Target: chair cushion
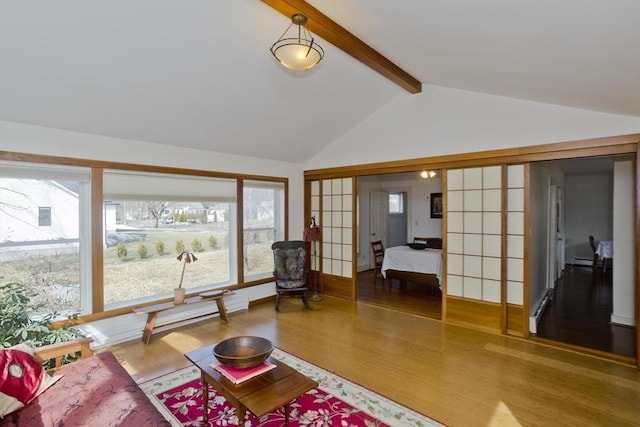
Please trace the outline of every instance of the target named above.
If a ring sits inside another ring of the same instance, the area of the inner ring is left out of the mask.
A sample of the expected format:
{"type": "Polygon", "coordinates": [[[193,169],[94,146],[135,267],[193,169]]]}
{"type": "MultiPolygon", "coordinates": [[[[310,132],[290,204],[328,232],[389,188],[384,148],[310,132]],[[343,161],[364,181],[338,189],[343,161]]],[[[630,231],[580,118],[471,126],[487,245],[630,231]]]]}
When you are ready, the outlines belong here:
{"type": "Polygon", "coordinates": [[[288,287],[295,287],[292,283],[288,285],[281,285],[280,282],[299,282],[299,286],[304,285],[305,273],[305,260],[306,252],[304,248],[284,249],[276,248],[274,251],[274,258],[275,276],[279,286],[288,287]]]}
{"type": "Polygon", "coordinates": [[[300,280],[276,280],[276,284],[277,288],[282,289],[298,289],[304,287],[305,287],[305,282],[300,280]]]}

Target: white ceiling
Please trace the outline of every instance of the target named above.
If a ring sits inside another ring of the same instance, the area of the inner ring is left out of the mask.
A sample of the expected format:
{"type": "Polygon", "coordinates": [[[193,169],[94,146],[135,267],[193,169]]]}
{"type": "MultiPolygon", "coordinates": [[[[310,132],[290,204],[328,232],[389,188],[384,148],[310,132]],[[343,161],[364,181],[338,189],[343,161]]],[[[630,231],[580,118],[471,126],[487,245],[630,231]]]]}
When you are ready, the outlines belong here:
{"type": "MultiPolygon", "coordinates": [[[[267,50],[289,24],[289,20],[258,0],[0,0],[0,119],[95,134],[295,162],[307,160],[400,93],[406,95],[405,91],[324,41],[326,57],[313,71],[295,73],[281,68],[267,50]]],[[[624,115],[640,116],[640,0],[314,0],[309,2],[423,83],[624,115]]]]}

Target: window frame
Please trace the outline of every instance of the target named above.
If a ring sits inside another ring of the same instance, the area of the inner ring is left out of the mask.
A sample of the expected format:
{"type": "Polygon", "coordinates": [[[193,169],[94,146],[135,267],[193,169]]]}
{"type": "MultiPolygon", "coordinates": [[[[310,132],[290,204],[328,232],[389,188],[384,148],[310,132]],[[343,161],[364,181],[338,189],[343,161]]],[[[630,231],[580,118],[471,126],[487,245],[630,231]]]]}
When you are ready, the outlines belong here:
{"type": "MultiPolygon", "coordinates": [[[[273,242],[280,240],[284,240],[286,234],[285,223],[285,202],[286,196],[284,183],[254,179],[243,180],[243,195],[248,188],[260,188],[274,190],[273,211],[274,216],[273,220],[274,224],[273,230],[274,230],[273,242]]],[[[273,270],[265,271],[248,275],[245,267],[243,264],[243,277],[251,281],[258,281],[266,279],[272,279],[273,275],[273,270]]],[[[243,219],[242,228],[243,244],[241,248],[243,260],[248,256],[243,252],[248,249],[245,245],[244,237],[246,232],[255,230],[255,228],[247,227],[244,222],[245,212],[245,206],[246,204],[244,196],[242,202],[243,219]]]]}
{"type": "Polygon", "coordinates": [[[52,224],[51,218],[52,212],[52,207],[50,206],[39,206],[38,209],[38,226],[41,227],[50,227],[52,224]]]}
{"type": "Polygon", "coordinates": [[[389,192],[389,205],[388,214],[391,215],[403,215],[406,213],[405,198],[403,194],[403,192],[389,192]],[[399,211],[392,211],[392,210],[391,206],[394,205],[390,202],[392,197],[397,197],[399,200],[399,211]]]}
{"type": "MultiPolygon", "coordinates": [[[[91,300],[92,294],[91,279],[92,275],[91,268],[91,261],[92,246],[91,242],[87,237],[91,232],[90,204],[91,202],[89,190],[91,175],[91,169],[86,165],[63,163],[50,163],[32,160],[32,156],[23,156],[18,159],[5,158],[0,151],[0,176],[7,178],[25,179],[58,183],[62,181],[73,182],[77,185],[78,209],[77,237],[60,239],[69,244],[78,244],[78,262],[79,298],[78,305],[72,309],[60,308],[59,312],[62,317],[65,313],[79,310],[83,313],[92,314],[91,300]]],[[[51,228],[54,222],[54,205],[33,205],[38,211],[38,227],[51,228]],[[50,223],[46,225],[40,225],[42,207],[49,209],[49,217],[50,223]]],[[[43,243],[48,241],[42,240],[34,243],[43,243]]]]}
{"type": "Polygon", "coordinates": [[[81,231],[80,238],[84,244],[84,249],[81,253],[81,290],[81,306],[84,310],[80,317],[86,321],[93,321],[130,313],[133,307],[140,307],[170,300],[170,298],[160,298],[141,304],[136,304],[105,310],[104,304],[103,257],[104,234],[103,229],[103,175],[105,169],[110,169],[134,172],[149,172],[163,174],[229,179],[236,180],[237,195],[235,215],[236,219],[236,227],[230,231],[230,257],[235,256],[230,284],[225,289],[241,289],[272,282],[272,276],[244,282],[242,249],[243,209],[242,189],[244,180],[280,183],[284,185],[284,205],[282,214],[284,218],[283,238],[288,239],[289,178],[284,177],[229,173],[205,170],[93,160],[0,151],[0,161],[11,163],[27,162],[47,166],[89,167],[91,178],[86,190],[89,203],[81,207],[81,231]]]}

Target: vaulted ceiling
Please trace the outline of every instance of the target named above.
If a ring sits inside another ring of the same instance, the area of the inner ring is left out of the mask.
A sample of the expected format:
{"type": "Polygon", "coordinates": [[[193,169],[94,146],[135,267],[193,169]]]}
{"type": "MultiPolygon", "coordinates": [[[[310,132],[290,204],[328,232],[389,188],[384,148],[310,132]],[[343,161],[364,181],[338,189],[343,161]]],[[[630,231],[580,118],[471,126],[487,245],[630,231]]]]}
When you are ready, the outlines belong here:
{"type": "MultiPolygon", "coordinates": [[[[90,0],[0,0],[0,120],[4,120],[116,137],[294,162],[304,162],[396,96],[427,96],[423,93],[414,95],[320,38],[327,55],[316,68],[302,73],[283,69],[267,50],[290,23],[289,19],[259,0],[158,0],[126,1],[90,0]]],[[[310,4],[424,84],[435,85],[623,115],[640,116],[640,2],[636,0],[340,0],[310,0],[310,4]]]]}

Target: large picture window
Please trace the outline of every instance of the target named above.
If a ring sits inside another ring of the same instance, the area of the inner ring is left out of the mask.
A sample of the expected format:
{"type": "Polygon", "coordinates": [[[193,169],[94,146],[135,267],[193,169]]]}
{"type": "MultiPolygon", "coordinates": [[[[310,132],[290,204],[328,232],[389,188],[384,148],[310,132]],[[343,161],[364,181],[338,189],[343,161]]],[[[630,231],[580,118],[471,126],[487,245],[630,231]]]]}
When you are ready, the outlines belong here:
{"type": "Polygon", "coordinates": [[[37,312],[44,313],[78,310],[86,314],[90,309],[90,288],[81,284],[89,282],[89,242],[79,236],[90,236],[88,216],[81,214],[89,209],[89,169],[14,162],[0,163],[0,284],[20,282],[28,293],[36,295],[31,299],[37,312]]]}
{"type": "Polygon", "coordinates": [[[236,180],[207,178],[192,176],[126,172],[110,170],[104,172],[104,216],[105,220],[104,279],[104,298],[105,308],[113,308],[122,305],[169,296],[180,280],[182,270],[181,264],[176,258],[179,253],[186,251],[193,252],[198,260],[185,270],[183,285],[189,292],[228,284],[233,280],[232,273],[235,260],[231,242],[235,240],[231,231],[235,230],[236,180]]]}
{"type": "Polygon", "coordinates": [[[272,279],[273,265],[272,242],[286,238],[286,179],[253,176],[249,179],[231,174],[152,167],[137,169],[135,165],[114,163],[107,167],[100,162],[51,157],[49,162],[37,163],[43,156],[35,156],[32,163],[17,161],[0,154],[0,285],[19,282],[31,296],[35,314],[58,312],[62,316],[72,311],[85,315],[111,312],[115,315],[126,312],[129,307],[172,298],[173,290],[181,281],[183,263],[176,258],[181,251],[192,252],[198,260],[186,268],[182,283],[188,294],[229,286],[242,287],[265,283],[272,279]]]}

